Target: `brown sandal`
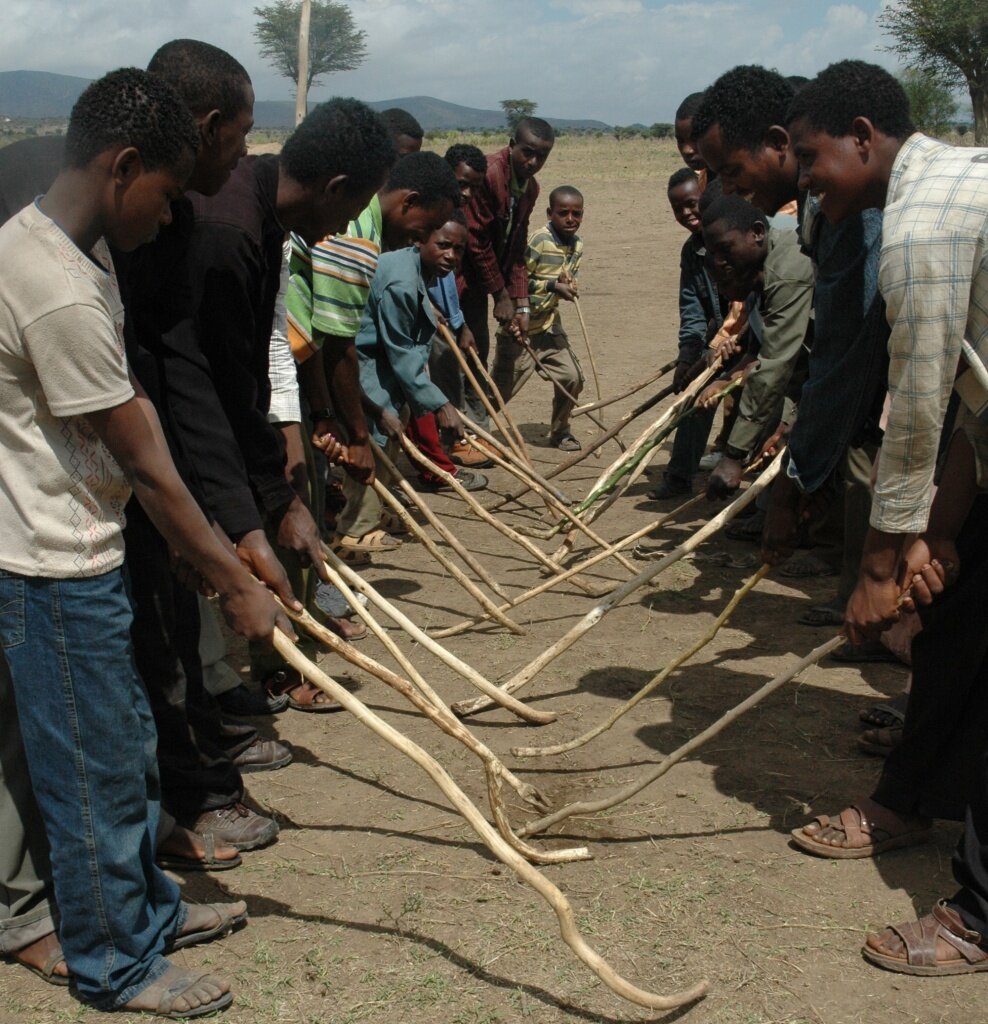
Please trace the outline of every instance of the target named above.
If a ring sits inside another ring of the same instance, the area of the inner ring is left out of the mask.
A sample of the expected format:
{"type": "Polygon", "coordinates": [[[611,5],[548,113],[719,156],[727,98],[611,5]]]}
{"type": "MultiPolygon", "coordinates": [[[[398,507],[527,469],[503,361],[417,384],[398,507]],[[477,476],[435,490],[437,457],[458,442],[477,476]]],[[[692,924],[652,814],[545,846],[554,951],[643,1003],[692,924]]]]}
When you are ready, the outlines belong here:
{"type": "Polygon", "coordinates": [[[887,851],[920,844],[928,840],[932,834],[931,820],[917,817],[904,819],[870,798],[862,798],[835,817],[820,815],[807,825],[792,830],[791,837],[798,847],[815,855],[832,859],[866,859],[887,851]],[[817,837],[827,829],[843,834],[845,845],[839,846],[823,841],[817,837]],[[893,831],[892,818],[903,826],[903,831],[893,831]],[[883,819],[889,828],[882,824],[883,819]]]}
{"type": "Polygon", "coordinates": [[[872,963],[887,970],[916,976],[942,976],[988,972],[988,955],[981,933],[966,928],[958,913],[940,899],[929,914],[916,921],[888,926],[881,934],[870,933],[862,950],[863,956],[872,963]],[[904,956],[891,955],[881,947],[891,938],[897,936],[903,947],[904,956]],[[957,955],[946,959],[938,959],[938,940],[955,951],[957,955]]]}
{"type": "Polygon", "coordinates": [[[863,752],[875,756],[886,757],[897,747],[902,743],[904,730],[902,726],[895,726],[886,728],[875,728],[866,730],[857,738],[857,747],[863,752]]]}
{"type": "Polygon", "coordinates": [[[68,986],[70,981],[68,974],[57,973],[58,966],[66,961],[57,934],[51,932],[32,943],[8,955],[10,960],[21,965],[46,982],[56,986],[68,986]],[[39,963],[32,962],[35,953],[45,958],[39,963]]]}
{"type": "Polygon", "coordinates": [[[265,691],[273,696],[284,695],[288,697],[288,707],[294,710],[311,713],[328,713],[342,711],[342,706],[318,687],[306,680],[294,669],[288,668],[273,672],[264,682],[265,691]]]}

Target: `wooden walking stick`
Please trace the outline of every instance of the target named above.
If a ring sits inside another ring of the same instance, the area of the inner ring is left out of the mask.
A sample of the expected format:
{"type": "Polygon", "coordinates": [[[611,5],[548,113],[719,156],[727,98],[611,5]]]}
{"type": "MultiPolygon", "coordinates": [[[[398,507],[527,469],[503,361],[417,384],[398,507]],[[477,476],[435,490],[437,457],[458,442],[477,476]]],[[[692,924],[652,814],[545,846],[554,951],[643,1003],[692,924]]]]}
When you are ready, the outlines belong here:
{"type": "MultiPolygon", "coordinates": [[[[375,479],[372,485],[378,497],[394,511],[406,526],[420,541],[433,557],[474,599],[486,611],[492,614],[499,623],[517,635],[525,635],[528,631],[497,611],[497,607],[452,561],[448,559],[408,512],[402,504],[379,479],[375,479]]],[[[425,514],[425,502],[418,505],[434,527],[431,509],[425,514]]],[[[440,523],[440,535],[450,532],[440,523]]],[[[481,572],[481,577],[486,582],[489,578],[486,573],[481,572]]]]}
{"type": "Polygon", "coordinates": [[[363,595],[402,629],[414,640],[454,671],[501,706],[526,722],[540,725],[555,721],[557,717],[554,712],[536,711],[507,694],[503,694],[500,688],[445,648],[421,629],[326,546],[321,546],[328,570],[338,572],[354,590],[363,595]]]}
{"type": "Polygon", "coordinates": [[[664,365],[652,376],[615,396],[592,403],[578,406],[572,411],[572,416],[584,415],[589,412],[614,404],[632,396],[660,379],[677,365],[678,359],[674,358],[664,365]]]}
{"type": "Polygon", "coordinates": [[[577,801],[528,824],[517,832],[524,837],[536,834],[561,821],[576,814],[585,815],[609,809],[629,799],[666,773],[676,764],[699,748],[786,683],[794,679],[806,669],[845,643],[846,637],[836,636],[816,648],[798,662],[775,677],[704,730],[663,759],[658,765],[635,781],[607,796],[593,801],[577,801]]]}
{"type": "Polygon", "coordinates": [[[524,456],[524,461],[527,466],[532,467],[533,463],[525,441],[520,429],[508,409],[507,403],[501,394],[500,390],[484,364],[475,348],[469,349],[469,355],[477,369],[487,384],[498,406],[504,421],[514,435],[524,456]]]}
{"type": "Polygon", "coordinates": [[[582,310],[579,298],[574,296],[573,301],[579,320],[583,334],[589,358],[594,379],[596,393],[598,404],[603,396],[602,395],[598,370],[588,331],[582,310]]]}
{"type": "Polygon", "coordinates": [[[579,748],[605,732],[653,691],[678,668],[706,646],[716,635],[740,602],[769,571],[771,567],[765,564],[738,590],[707,632],[685,652],[678,656],[644,685],[638,692],[609,715],[598,725],[570,741],[545,747],[515,747],[510,749],[513,755],[521,757],[539,757],[560,754],[579,748]]]}
{"type": "Polygon", "coordinates": [[[371,711],[358,699],[316,667],[279,631],[275,631],[274,643],[278,653],[305,677],[327,693],[366,726],[396,749],[405,754],[424,770],[497,858],[513,869],[520,879],[534,888],[556,913],[563,939],[573,951],[612,991],[634,1003],[652,1009],[673,1009],[701,998],[707,990],[707,983],[702,981],[689,990],[669,996],[663,996],[640,989],[619,975],[586,943],[577,927],[571,905],[561,891],[501,837],[434,758],[371,711]]]}
{"type": "MultiPolygon", "coordinates": [[[[781,452],[766,470],[736,499],[689,538],[658,561],[616,589],[593,608],[562,637],[500,687],[505,692],[514,693],[532,681],[544,668],[572,646],[601,620],[611,609],[717,532],[758,496],[776,476],[781,464],[781,452]]],[[[490,706],[485,697],[455,704],[454,709],[458,715],[470,714],[490,706]]]]}
{"type": "MultiPolygon", "coordinates": [[[[559,573],[559,567],[542,551],[528,539],[488,512],[459,482],[455,477],[426,457],[405,435],[401,435],[401,443],[408,457],[419,464],[451,486],[454,491],[467,505],[477,517],[491,526],[509,540],[521,547],[530,554],[541,564],[555,574],[559,573]]],[[[574,583],[582,588],[586,587],[581,581],[574,579],[574,583]]]]}
{"type": "MultiPolygon", "coordinates": [[[[627,547],[653,531],[678,514],[705,499],[705,495],[699,494],[674,510],[655,520],[560,574],[519,595],[506,604],[501,606],[502,610],[511,609],[557,586],[577,573],[583,572],[609,557],[616,551],[627,547]]],[[[437,638],[444,638],[464,632],[486,621],[486,616],[478,616],[437,631],[432,635],[437,638]]]]}

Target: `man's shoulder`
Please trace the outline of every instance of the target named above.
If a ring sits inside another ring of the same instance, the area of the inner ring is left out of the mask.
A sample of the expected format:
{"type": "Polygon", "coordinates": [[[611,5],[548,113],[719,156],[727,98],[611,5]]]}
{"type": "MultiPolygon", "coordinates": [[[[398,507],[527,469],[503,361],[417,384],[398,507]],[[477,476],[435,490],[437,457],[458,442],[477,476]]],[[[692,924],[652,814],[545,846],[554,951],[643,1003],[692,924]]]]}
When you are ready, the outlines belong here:
{"type": "Polygon", "coordinates": [[[268,219],[273,215],[273,200],[277,185],[277,157],[273,155],[246,156],[240,160],[224,186],[216,195],[208,197],[197,193],[189,193],[197,230],[201,232],[232,230],[240,232],[259,245],[264,237],[268,219]]]}
{"type": "Polygon", "coordinates": [[[812,284],[814,280],[813,262],[802,250],[797,232],[790,228],[770,228],[768,236],[768,252],[765,263],[765,279],[771,278],[802,281],[812,284]]]}
{"type": "Polygon", "coordinates": [[[889,202],[885,211],[886,230],[893,234],[902,225],[926,224],[935,229],[949,231],[985,223],[988,213],[988,149],[952,146],[921,135],[913,135],[902,147],[894,165],[889,202]]]}
{"type": "Polygon", "coordinates": [[[406,283],[417,284],[421,277],[419,252],[413,245],[409,247],[382,253],[379,258],[374,280],[375,287],[379,284],[383,287],[392,284],[401,284],[406,283]]]}

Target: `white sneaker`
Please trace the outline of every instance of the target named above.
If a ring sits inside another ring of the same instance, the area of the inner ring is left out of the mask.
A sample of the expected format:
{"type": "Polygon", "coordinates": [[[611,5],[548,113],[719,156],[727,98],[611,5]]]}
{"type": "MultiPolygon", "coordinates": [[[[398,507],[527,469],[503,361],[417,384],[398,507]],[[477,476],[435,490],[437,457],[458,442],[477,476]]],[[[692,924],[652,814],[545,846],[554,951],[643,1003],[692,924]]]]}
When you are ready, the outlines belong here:
{"type": "Polygon", "coordinates": [[[712,471],[719,463],[723,457],[723,452],[719,451],[712,451],[700,458],[698,469],[702,471],[712,471]]]}

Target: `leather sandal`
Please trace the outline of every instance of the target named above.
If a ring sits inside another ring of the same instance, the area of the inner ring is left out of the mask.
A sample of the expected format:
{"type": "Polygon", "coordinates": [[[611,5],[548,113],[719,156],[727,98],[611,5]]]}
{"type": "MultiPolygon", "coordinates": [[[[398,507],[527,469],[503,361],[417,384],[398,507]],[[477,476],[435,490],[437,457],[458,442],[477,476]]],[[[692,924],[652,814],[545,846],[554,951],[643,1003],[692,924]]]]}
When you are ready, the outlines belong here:
{"type": "Polygon", "coordinates": [[[168,970],[160,977],[145,987],[119,1009],[125,1011],[149,1014],[175,1020],[193,1018],[215,1013],[228,1007],[233,1001],[227,981],[210,974],[183,970],[171,964],[168,970]],[[199,1005],[182,1008],[176,1004],[193,1000],[199,1005]]]}
{"type": "Polygon", "coordinates": [[[917,976],[944,976],[988,972],[988,953],[981,933],[966,928],[959,914],[940,899],[929,914],[916,921],[890,925],[880,934],[869,934],[862,949],[863,956],[870,962],[887,970],[917,976]],[[895,955],[887,950],[889,940],[898,937],[904,955],[895,955]],[[953,955],[940,959],[941,943],[952,951],[953,955]]]}
{"type": "Polygon", "coordinates": [[[68,986],[70,981],[69,976],[57,973],[55,969],[66,961],[57,934],[51,932],[27,946],[10,954],[7,959],[24,967],[47,983],[61,987],[68,986]],[[36,958],[35,954],[45,956],[40,963],[30,962],[26,957],[36,958]]]}
{"type": "Polygon", "coordinates": [[[903,818],[869,798],[862,798],[836,816],[820,815],[807,825],[791,830],[792,841],[800,848],[815,855],[831,859],[867,859],[890,850],[921,844],[932,836],[931,820],[919,817],[903,818]],[[819,838],[820,834],[829,830],[843,835],[843,845],[834,844],[819,838]],[[898,832],[892,824],[893,818],[903,827],[898,832]]]}

